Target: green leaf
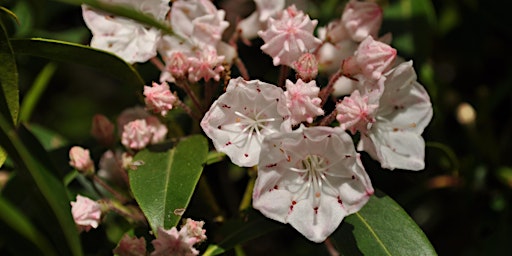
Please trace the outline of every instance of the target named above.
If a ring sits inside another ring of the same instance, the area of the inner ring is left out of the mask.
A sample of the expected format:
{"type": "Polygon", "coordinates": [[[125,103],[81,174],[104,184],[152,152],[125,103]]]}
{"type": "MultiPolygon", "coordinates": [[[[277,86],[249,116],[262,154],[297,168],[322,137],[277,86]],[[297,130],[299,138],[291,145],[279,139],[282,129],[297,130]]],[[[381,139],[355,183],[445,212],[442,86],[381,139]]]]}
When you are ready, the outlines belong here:
{"type": "Polygon", "coordinates": [[[51,240],[61,255],[82,255],[80,240],[78,234],[75,224],[71,215],[71,209],[66,190],[62,182],[57,179],[52,173],[53,166],[50,164],[49,159],[43,148],[35,138],[22,124],[18,130],[15,130],[13,125],[0,114],[0,141],[2,141],[2,145],[18,168],[18,171],[16,176],[17,186],[10,186],[10,190],[6,187],[2,192],[12,202],[16,202],[24,206],[24,210],[43,227],[47,238],[51,240]]]}
{"type": "Polygon", "coordinates": [[[93,8],[100,10],[119,16],[129,18],[133,20],[137,21],[143,24],[157,28],[168,34],[176,36],[170,26],[157,20],[156,19],[141,12],[137,11],[132,8],[126,7],[125,6],[106,3],[104,1],[92,0],[55,0],[57,1],[70,4],[76,5],[80,5],[85,4],[93,8]]]}
{"type": "Polygon", "coordinates": [[[173,148],[165,152],[152,152],[148,150],[142,151],[135,155],[134,161],[140,161],[141,165],[137,168],[129,171],[129,176],[131,188],[135,198],[148,220],[155,234],[158,227],[162,227],[168,229],[177,225],[180,219],[182,212],[186,209],[201,175],[208,151],[208,144],[206,138],[200,135],[195,135],[181,141],[173,148]]]}
{"type": "Polygon", "coordinates": [[[57,255],[57,254],[45,236],[40,233],[30,221],[23,212],[18,209],[8,201],[1,196],[0,197],[0,219],[13,230],[19,234],[24,238],[32,243],[42,252],[46,255],[57,255]]]}
{"type": "Polygon", "coordinates": [[[0,22],[0,86],[0,113],[6,117],[8,117],[13,124],[17,123],[19,108],[18,73],[12,47],[11,46],[4,25],[0,22]]]}
{"type": "Polygon", "coordinates": [[[0,6],[0,12],[2,12],[6,14],[16,21],[17,24],[20,24],[19,20],[15,13],[12,11],[2,6],[0,6]]]}
{"type": "Polygon", "coordinates": [[[339,228],[331,237],[333,243],[343,255],[437,255],[434,249],[425,234],[409,216],[393,199],[378,190],[375,195],[371,197],[368,203],[358,212],[347,217],[339,228]]]}
{"type": "Polygon", "coordinates": [[[15,54],[23,55],[27,55],[45,58],[52,60],[82,64],[106,73],[135,88],[140,89],[145,83],[136,70],[122,59],[111,53],[86,46],[55,40],[35,38],[31,39],[11,39],[10,41],[15,54]]]}
{"type": "Polygon", "coordinates": [[[250,208],[244,218],[225,224],[229,227],[226,227],[223,233],[227,233],[223,241],[218,244],[213,244],[209,246],[203,255],[208,256],[218,255],[226,252],[234,248],[235,246],[246,242],[278,229],[285,227],[285,225],[267,218],[255,210],[250,208]]]}
{"type": "Polygon", "coordinates": [[[56,68],[56,63],[48,63],[38,75],[35,80],[32,86],[29,90],[25,95],[22,102],[20,112],[20,122],[29,121],[32,114],[36,106],[48,85],[52,76],[55,72],[56,68]]]}

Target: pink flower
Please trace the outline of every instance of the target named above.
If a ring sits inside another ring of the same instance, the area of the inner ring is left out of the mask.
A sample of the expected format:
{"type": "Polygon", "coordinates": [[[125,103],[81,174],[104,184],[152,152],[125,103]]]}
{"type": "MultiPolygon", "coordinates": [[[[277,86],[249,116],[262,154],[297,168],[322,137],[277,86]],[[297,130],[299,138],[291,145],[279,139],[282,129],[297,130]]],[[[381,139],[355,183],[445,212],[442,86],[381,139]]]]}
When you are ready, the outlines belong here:
{"type": "Polygon", "coordinates": [[[126,124],[123,129],[122,137],[121,141],[123,145],[129,148],[139,150],[145,148],[150,142],[153,134],[145,119],[137,119],[126,124]]]}
{"type": "Polygon", "coordinates": [[[343,27],[354,41],[360,42],[369,36],[376,37],[378,36],[378,32],[381,26],[383,16],[381,7],[377,4],[373,2],[365,1],[350,0],[346,5],[344,11],[342,15],[341,22],[343,27]]]}
{"type": "Polygon", "coordinates": [[[96,202],[86,197],[80,196],[82,195],[77,195],[76,202],[71,202],[71,209],[72,215],[76,224],[80,231],[84,231],[88,232],[92,228],[97,228],[99,224],[101,214],[101,210],[100,205],[96,202]]]}
{"type": "Polygon", "coordinates": [[[259,31],[258,35],[263,39],[265,43],[261,48],[264,52],[273,58],[273,64],[276,66],[281,64],[286,65],[291,67],[296,60],[298,60],[301,55],[307,52],[311,52],[321,44],[321,40],[317,38],[312,34],[317,24],[317,20],[312,20],[301,11],[297,11],[294,4],[281,12],[281,16],[277,19],[269,18],[268,27],[265,31],[259,31]]]}
{"type": "Polygon", "coordinates": [[[114,125],[108,118],[103,115],[99,114],[96,114],[93,118],[92,122],[91,135],[98,141],[103,145],[108,146],[112,145],[114,142],[114,129],[115,129],[114,125]]]}
{"type": "Polygon", "coordinates": [[[89,150],[83,148],[78,146],[74,146],[70,149],[69,154],[70,161],[69,163],[72,167],[76,168],[78,171],[86,173],[93,172],[94,172],[95,166],[94,168],[94,163],[91,158],[90,155],[89,150]]]}
{"type": "Polygon", "coordinates": [[[391,170],[397,168],[411,170],[420,170],[424,168],[424,164],[425,144],[421,134],[432,118],[433,112],[429,96],[423,86],[416,81],[417,77],[412,65],[411,61],[401,64],[384,75],[385,79],[384,90],[381,95],[379,101],[379,107],[375,110],[374,115],[375,121],[369,130],[363,134],[357,148],[368,152],[370,156],[379,161],[382,167],[391,170]]]}
{"type": "Polygon", "coordinates": [[[246,81],[240,78],[230,80],[225,93],[220,96],[211,106],[209,110],[204,116],[201,122],[201,126],[206,135],[211,139],[216,149],[221,152],[226,153],[233,163],[240,166],[247,167],[256,165],[258,161],[261,142],[266,135],[277,132],[281,130],[291,130],[291,125],[289,119],[290,113],[286,106],[286,101],[284,93],[282,89],[276,86],[256,80],[246,81]]]}
{"type": "Polygon", "coordinates": [[[138,238],[134,237],[131,237],[127,234],[125,234],[119,242],[117,246],[113,251],[113,254],[121,256],[145,256],[146,254],[146,240],[142,237],[138,238]]]}
{"type": "Polygon", "coordinates": [[[291,113],[290,119],[293,125],[298,124],[303,121],[307,121],[308,123],[312,123],[314,117],[325,114],[323,110],[320,106],[321,100],[318,95],[320,89],[316,86],[316,82],[314,80],[306,83],[299,79],[295,84],[289,80],[286,80],[286,89],[285,94],[286,100],[286,104],[291,113]]]}
{"type": "Polygon", "coordinates": [[[374,40],[370,35],[359,45],[354,55],[343,61],[342,68],[344,75],[351,77],[356,75],[361,74],[367,78],[375,80],[378,80],[384,72],[388,71],[392,66],[397,54],[397,50],[384,43],[374,40]]]}
{"type": "Polygon", "coordinates": [[[165,58],[166,62],[166,71],[170,73],[171,77],[167,78],[160,79],[162,80],[170,80],[174,81],[175,78],[183,78],[187,76],[189,67],[189,63],[187,55],[184,52],[180,51],[176,51],[172,53],[171,53],[169,57],[165,58]]]}
{"type": "Polygon", "coordinates": [[[189,81],[196,82],[202,79],[208,81],[213,78],[214,80],[219,81],[220,79],[220,73],[225,70],[221,63],[224,61],[224,56],[217,55],[217,52],[214,48],[208,47],[197,52],[197,57],[188,57],[189,65],[189,81]]]}
{"type": "Polygon", "coordinates": [[[304,53],[298,60],[293,63],[293,69],[297,72],[297,76],[301,79],[307,82],[312,80],[317,77],[318,71],[318,62],[314,54],[308,53],[304,53]]]}
{"type": "Polygon", "coordinates": [[[368,104],[368,96],[361,96],[359,91],[355,90],[349,97],[345,97],[342,101],[336,104],[336,109],[339,114],[335,117],[340,123],[341,128],[345,130],[350,130],[352,134],[355,134],[357,130],[364,134],[371,126],[375,122],[374,113],[378,106],[378,104],[368,104]]]}
{"type": "Polygon", "coordinates": [[[144,119],[150,115],[143,107],[137,106],[136,107],[128,108],[122,111],[118,117],[116,121],[117,122],[118,132],[120,136],[122,134],[124,129],[123,129],[125,125],[132,121],[139,119],[144,119]]]}
{"type": "Polygon", "coordinates": [[[173,109],[173,105],[177,100],[177,96],[171,92],[169,86],[165,81],[160,84],[153,82],[152,87],[148,86],[144,86],[144,91],[143,93],[145,97],[146,108],[149,110],[153,110],[155,113],[159,113],[163,116],[165,116],[169,110],[173,109]]]}
{"type": "Polygon", "coordinates": [[[173,226],[170,230],[166,230],[160,227],[159,227],[156,234],[157,238],[152,241],[155,250],[149,255],[154,256],[164,256],[175,255],[186,256],[197,255],[200,253],[192,246],[195,244],[195,239],[185,236],[174,227],[173,226]],[[191,238],[194,241],[190,242],[191,238]]]}
{"type": "Polygon", "coordinates": [[[291,132],[283,132],[271,134],[264,138],[258,165],[258,174],[253,193],[253,207],[267,217],[280,222],[290,224],[308,239],[318,243],[322,242],[333,232],[337,229],[344,217],[360,210],[366,203],[374,190],[361,162],[360,157],[356,152],[351,137],[339,127],[318,126],[307,128],[302,125],[298,129],[291,132]]]}

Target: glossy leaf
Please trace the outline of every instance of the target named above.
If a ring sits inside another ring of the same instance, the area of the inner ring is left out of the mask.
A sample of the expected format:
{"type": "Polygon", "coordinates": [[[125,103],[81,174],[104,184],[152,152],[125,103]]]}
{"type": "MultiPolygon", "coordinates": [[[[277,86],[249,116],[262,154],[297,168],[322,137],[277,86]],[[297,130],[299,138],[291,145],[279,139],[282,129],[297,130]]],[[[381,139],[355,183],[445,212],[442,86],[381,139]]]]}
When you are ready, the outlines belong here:
{"type": "Polygon", "coordinates": [[[208,144],[206,138],[200,135],[195,135],[181,141],[173,148],[165,152],[152,152],[148,150],[142,151],[135,155],[134,161],[141,161],[139,167],[129,171],[129,175],[132,192],[138,203],[148,220],[155,234],[158,227],[163,227],[167,229],[177,225],[184,210],[186,209],[201,175],[208,151],[208,144]]]}
{"type": "Polygon", "coordinates": [[[17,124],[17,118],[19,110],[19,100],[18,77],[18,73],[16,63],[11,45],[8,38],[4,25],[0,21],[0,93],[0,113],[9,119],[13,124],[17,124]]]}
{"type": "Polygon", "coordinates": [[[225,230],[226,236],[223,241],[218,244],[213,244],[209,246],[203,255],[208,256],[220,255],[232,249],[237,245],[244,243],[268,233],[284,227],[285,225],[267,218],[260,213],[251,208],[249,209],[249,213],[244,220],[238,220],[225,224],[229,226],[225,230]]]}
{"type": "Polygon", "coordinates": [[[123,6],[110,4],[103,1],[93,0],[56,0],[58,1],[70,4],[78,5],[85,4],[96,9],[104,11],[110,13],[114,15],[125,17],[139,22],[143,24],[157,28],[163,31],[168,34],[174,34],[171,27],[157,20],[150,16],[146,15],[143,13],[123,6]]]}
{"type": "Polygon", "coordinates": [[[24,213],[18,209],[11,203],[0,196],[0,220],[2,221],[12,229],[24,238],[32,243],[42,252],[46,255],[57,255],[57,254],[45,236],[40,233],[37,229],[30,221],[24,213]]]}
{"type": "Polygon", "coordinates": [[[10,40],[13,49],[15,54],[23,55],[27,55],[45,58],[52,60],[75,63],[85,65],[103,72],[108,72],[108,74],[118,79],[122,82],[135,88],[140,89],[145,83],[136,70],[130,65],[115,55],[111,53],[86,46],[78,44],[71,43],[55,40],[34,38],[32,39],[14,39],[10,40]]]}
{"type": "Polygon", "coordinates": [[[347,217],[339,228],[331,237],[332,241],[343,255],[437,255],[431,244],[423,232],[404,210],[392,199],[388,196],[378,191],[360,211],[347,217]]]}
{"type": "Polygon", "coordinates": [[[15,178],[18,183],[10,189],[7,187],[2,191],[5,196],[10,196],[10,201],[19,203],[29,209],[23,209],[42,226],[47,237],[56,247],[59,253],[65,255],[82,255],[81,245],[77,230],[71,214],[71,209],[66,190],[61,181],[54,176],[51,171],[53,167],[46,152],[35,138],[22,124],[18,130],[15,130],[13,125],[9,123],[3,115],[0,115],[0,141],[17,167],[18,172],[15,178]],[[26,188],[20,191],[20,187],[26,188]]]}

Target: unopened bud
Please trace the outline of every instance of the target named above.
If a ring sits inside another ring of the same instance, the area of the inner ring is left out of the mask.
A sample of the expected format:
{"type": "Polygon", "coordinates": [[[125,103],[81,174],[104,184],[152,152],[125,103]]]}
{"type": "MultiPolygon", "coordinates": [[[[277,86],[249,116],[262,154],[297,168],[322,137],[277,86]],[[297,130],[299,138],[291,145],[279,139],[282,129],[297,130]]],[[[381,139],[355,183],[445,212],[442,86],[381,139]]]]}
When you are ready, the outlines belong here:
{"type": "Polygon", "coordinates": [[[342,64],[342,70],[344,75],[350,77],[359,74],[361,74],[367,78],[377,80],[382,76],[382,74],[391,68],[396,57],[397,53],[396,49],[384,43],[375,40],[369,35],[365,40],[361,42],[353,56],[350,57],[344,60],[342,64]]]}
{"type": "Polygon", "coordinates": [[[293,67],[294,69],[297,73],[298,78],[302,79],[304,82],[308,82],[312,80],[317,76],[318,72],[318,62],[314,54],[308,53],[304,53],[298,60],[293,63],[293,67]]]}
{"type": "Polygon", "coordinates": [[[103,115],[99,114],[96,114],[93,118],[92,122],[91,135],[99,142],[103,145],[106,146],[111,146],[114,142],[114,125],[108,118],[103,115]]]}
{"type": "Polygon", "coordinates": [[[90,155],[89,150],[83,148],[78,146],[75,146],[70,149],[69,154],[70,161],[69,164],[73,167],[77,169],[79,171],[83,173],[88,174],[94,173],[94,163],[91,158],[90,155]]]}

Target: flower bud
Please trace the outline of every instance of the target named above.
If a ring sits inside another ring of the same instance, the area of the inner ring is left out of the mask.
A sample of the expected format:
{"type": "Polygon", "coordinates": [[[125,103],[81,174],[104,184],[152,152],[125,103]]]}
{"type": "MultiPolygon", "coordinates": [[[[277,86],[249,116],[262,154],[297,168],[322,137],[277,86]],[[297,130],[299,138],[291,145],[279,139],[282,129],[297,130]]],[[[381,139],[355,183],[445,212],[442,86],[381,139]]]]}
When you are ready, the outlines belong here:
{"type": "Polygon", "coordinates": [[[99,142],[103,145],[108,147],[112,145],[114,141],[114,125],[108,118],[103,115],[99,114],[96,114],[93,118],[92,122],[91,135],[99,142]]]}
{"type": "Polygon", "coordinates": [[[78,227],[79,231],[84,231],[88,232],[92,228],[98,228],[101,215],[101,207],[97,202],[90,199],[86,197],[80,196],[82,195],[77,195],[76,202],[71,202],[71,210],[73,218],[78,227]]]}
{"type": "Polygon", "coordinates": [[[378,4],[371,2],[367,2],[351,0],[352,1],[348,2],[344,10],[341,21],[343,27],[354,41],[359,42],[363,41],[367,36],[377,37],[380,28],[382,23],[383,13],[381,8],[378,4]]]}
{"type": "Polygon", "coordinates": [[[150,142],[152,136],[152,132],[145,119],[137,119],[126,124],[123,129],[122,137],[121,141],[123,145],[129,148],[139,150],[145,148],[150,142]]]}
{"type": "Polygon", "coordinates": [[[153,82],[152,87],[148,86],[144,86],[144,92],[146,108],[149,110],[153,110],[155,113],[159,113],[164,117],[170,109],[171,110],[177,99],[176,95],[171,92],[169,86],[166,82],[160,83],[162,84],[154,83],[153,82]]]}
{"type": "Polygon", "coordinates": [[[369,35],[358,47],[354,55],[344,60],[342,64],[342,69],[344,76],[353,77],[354,75],[361,74],[367,78],[375,80],[379,80],[383,73],[390,69],[396,57],[397,53],[397,50],[388,45],[378,41],[376,41],[369,35]]]}
{"type": "Polygon", "coordinates": [[[75,146],[70,149],[69,154],[70,161],[69,164],[80,172],[87,174],[94,173],[94,163],[91,158],[90,155],[89,150],[83,148],[78,146],[75,146]]]}
{"type": "Polygon", "coordinates": [[[304,53],[298,60],[293,63],[293,67],[296,72],[297,72],[298,78],[302,79],[304,82],[308,82],[312,80],[317,76],[318,72],[318,62],[314,54],[308,53],[304,53]]]}

